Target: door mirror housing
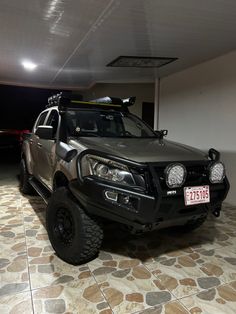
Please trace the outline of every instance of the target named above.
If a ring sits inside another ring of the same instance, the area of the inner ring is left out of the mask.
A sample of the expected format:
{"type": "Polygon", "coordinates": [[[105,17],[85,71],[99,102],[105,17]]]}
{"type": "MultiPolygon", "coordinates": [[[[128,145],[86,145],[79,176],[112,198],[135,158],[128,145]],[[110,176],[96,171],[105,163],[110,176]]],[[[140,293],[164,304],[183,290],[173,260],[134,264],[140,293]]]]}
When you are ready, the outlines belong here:
{"type": "Polygon", "coordinates": [[[40,139],[53,140],[53,128],[52,126],[48,126],[42,125],[44,126],[38,126],[36,130],[35,135],[37,135],[40,139]]]}
{"type": "Polygon", "coordinates": [[[156,130],[155,132],[158,136],[158,138],[159,136],[162,140],[164,136],[165,138],[168,134],[168,130],[164,129],[165,130],[156,130]]]}

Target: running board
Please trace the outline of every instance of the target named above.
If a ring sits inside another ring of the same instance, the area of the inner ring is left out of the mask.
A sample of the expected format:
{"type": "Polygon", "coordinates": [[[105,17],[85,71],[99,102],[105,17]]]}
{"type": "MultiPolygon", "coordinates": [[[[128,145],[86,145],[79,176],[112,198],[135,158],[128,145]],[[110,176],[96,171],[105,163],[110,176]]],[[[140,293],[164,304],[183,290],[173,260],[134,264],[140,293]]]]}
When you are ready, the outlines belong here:
{"type": "Polygon", "coordinates": [[[28,179],[30,184],[42,198],[47,205],[49,200],[49,199],[51,195],[51,194],[47,188],[36,179],[32,177],[28,179]]]}

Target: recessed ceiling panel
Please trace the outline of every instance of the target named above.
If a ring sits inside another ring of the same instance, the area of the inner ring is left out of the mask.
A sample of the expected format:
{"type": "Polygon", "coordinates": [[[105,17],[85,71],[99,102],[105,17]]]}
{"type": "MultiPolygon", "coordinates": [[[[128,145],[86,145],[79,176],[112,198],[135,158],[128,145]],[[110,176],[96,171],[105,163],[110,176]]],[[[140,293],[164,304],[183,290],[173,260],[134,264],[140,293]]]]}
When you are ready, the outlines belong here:
{"type": "Polygon", "coordinates": [[[158,68],[163,66],[176,60],[177,60],[177,58],[159,57],[150,57],[144,56],[146,57],[140,56],[120,56],[114,60],[107,65],[109,67],[122,67],[149,68],[158,68]]]}
{"type": "Polygon", "coordinates": [[[0,63],[0,82],[11,84],[16,84],[53,87],[86,88],[97,82],[152,82],[157,76],[162,77],[196,64],[236,49],[235,31],[236,27],[236,1],[205,0],[204,5],[200,5],[199,1],[191,0],[176,1],[172,0],[76,0],[2,0],[0,14],[0,50],[1,54],[0,63]],[[113,60],[120,56],[178,57],[176,61],[156,69],[141,68],[105,67],[113,60]],[[22,65],[23,59],[37,65],[34,71],[28,71],[22,65]]]}

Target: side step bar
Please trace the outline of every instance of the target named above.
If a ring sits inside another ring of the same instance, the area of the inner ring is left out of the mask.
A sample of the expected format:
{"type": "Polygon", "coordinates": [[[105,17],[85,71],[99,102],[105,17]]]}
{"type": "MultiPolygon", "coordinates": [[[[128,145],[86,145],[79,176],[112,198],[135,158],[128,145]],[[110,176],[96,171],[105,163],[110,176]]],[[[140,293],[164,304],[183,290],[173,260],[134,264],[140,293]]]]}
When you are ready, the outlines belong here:
{"type": "Polygon", "coordinates": [[[30,179],[29,177],[29,182],[30,184],[42,198],[47,205],[49,200],[49,199],[51,195],[51,194],[47,188],[37,180],[35,178],[31,177],[30,179]]]}

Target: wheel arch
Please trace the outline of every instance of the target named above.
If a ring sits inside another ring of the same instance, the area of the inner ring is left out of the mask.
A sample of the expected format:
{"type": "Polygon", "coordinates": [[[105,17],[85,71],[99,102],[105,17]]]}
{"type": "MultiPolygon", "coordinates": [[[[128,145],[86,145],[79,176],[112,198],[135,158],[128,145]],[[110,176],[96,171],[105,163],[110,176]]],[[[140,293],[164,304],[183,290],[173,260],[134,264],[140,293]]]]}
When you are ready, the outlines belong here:
{"type": "Polygon", "coordinates": [[[32,175],[33,174],[32,163],[30,151],[29,144],[24,141],[22,146],[21,155],[21,159],[24,159],[27,171],[32,175]]]}
{"type": "Polygon", "coordinates": [[[53,191],[54,191],[61,187],[68,187],[69,181],[65,174],[61,171],[59,170],[54,174],[53,183],[53,191]]]}
{"type": "Polygon", "coordinates": [[[21,154],[21,159],[23,159],[25,163],[26,170],[31,174],[32,172],[29,166],[27,155],[26,156],[25,152],[22,151],[21,154]]]}

